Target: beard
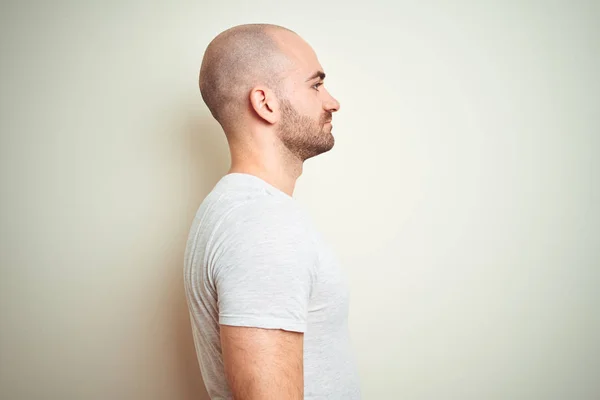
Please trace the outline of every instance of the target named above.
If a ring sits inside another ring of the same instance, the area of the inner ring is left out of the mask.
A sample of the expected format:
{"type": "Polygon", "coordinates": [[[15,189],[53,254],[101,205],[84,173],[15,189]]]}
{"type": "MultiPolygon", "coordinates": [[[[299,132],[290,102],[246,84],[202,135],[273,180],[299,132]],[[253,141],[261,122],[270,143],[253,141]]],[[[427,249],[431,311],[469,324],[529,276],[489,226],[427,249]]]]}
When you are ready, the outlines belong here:
{"type": "Polygon", "coordinates": [[[326,127],[326,122],[331,120],[332,114],[329,112],[325,112],[318,121],[306,116],[300,114],[286,98],[281,101],[282,120],[278,131],[279,137],[283,144],[291,153],[302,161],[309,159],[332,149],[336,140],[331,133],[331,128],[326,127]]]}

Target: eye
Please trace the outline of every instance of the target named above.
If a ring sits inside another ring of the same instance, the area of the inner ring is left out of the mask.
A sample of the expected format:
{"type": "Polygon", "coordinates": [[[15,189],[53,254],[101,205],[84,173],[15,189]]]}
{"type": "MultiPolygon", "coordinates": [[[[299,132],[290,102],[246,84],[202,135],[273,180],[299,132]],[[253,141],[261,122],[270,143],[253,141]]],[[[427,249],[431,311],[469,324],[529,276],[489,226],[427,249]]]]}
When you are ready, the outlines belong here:
{"type": "Polygon", "coordinates": [[[319,82],[315,84],[310,87],[318,91],[319,86],[323,85],[323,82],[319,82]]]}

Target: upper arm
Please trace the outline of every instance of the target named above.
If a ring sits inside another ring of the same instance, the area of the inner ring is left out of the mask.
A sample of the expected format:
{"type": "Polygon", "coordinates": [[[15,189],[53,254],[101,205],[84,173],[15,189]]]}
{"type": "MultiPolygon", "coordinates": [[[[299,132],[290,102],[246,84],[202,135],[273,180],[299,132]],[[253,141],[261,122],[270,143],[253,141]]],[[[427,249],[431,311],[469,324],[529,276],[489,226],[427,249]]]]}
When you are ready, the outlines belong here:
{"type": "Polygon", "coordinates": [[[239,400],[300,400],[304,398],[303,360],[303,333],[280,330],[221,325],[220,332],[224,366],[226,377],[234,399],[239,400]]]}
{"type": "Polygon", "coordinates": [[[215,246],[220,248],[220,256],[214,260],[213,274],[217,298],[220,325],[240,326],[301,332],[305,331],[307,322],[309,299],[316,277],[317,254],[313,238],[304,221],[292,210],[284,204],[259,204],[256,209],[243,210],[235,217],[236,223],[228,226],[227,232],[215,246]]]}
{"type": "Polygon", "coordinates": [[[216,245],[220,250],[220,256],[214,260],[214,277],[217,299],[223,360],[229,386],[236,400],[258,400],[303,399],[303,339],[307,324],[310,294],[316,277],[317,252],[310,231],[305,222],[295,211],[284,204],[266,203],[243,209],[234,217],[235,223],[228,224],[226,233],[216,245]]]}

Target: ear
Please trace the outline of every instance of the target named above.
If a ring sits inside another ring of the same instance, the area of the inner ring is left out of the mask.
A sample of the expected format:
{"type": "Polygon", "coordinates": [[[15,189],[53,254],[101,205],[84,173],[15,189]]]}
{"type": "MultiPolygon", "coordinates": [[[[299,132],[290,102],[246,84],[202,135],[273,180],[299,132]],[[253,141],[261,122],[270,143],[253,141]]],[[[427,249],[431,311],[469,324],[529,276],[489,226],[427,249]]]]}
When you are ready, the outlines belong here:
{"type": "Polygon", "coordinates": [[[250,93],[250,102],[251,106],[254,110],[259,118],[270,124],[274,124],[279,118],[279,107],[278,100],[273,92],[267,88],[263,87],[253,87],[250,93]]]}

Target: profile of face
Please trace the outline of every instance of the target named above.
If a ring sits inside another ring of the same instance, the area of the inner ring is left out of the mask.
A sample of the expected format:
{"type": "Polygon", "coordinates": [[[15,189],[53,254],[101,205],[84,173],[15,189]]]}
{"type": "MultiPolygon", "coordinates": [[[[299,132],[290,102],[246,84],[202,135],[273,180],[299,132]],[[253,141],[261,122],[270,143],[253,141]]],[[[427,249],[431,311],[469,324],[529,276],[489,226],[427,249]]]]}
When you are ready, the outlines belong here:
{"type": "Polygon", "coordinates": [[[280,104],[280,117],[277,128],[278,137],[287,149],[302,161],[326,152],[332,149],[335,141],[332,131],[332,114],[340,109],[340,103],[331,96],[324,86],[325,74],[312,48],[297,35],[285,33],[285,40],[280,43],[281,48],[286,52],[294,67],[287,72],[283,84],[284,88],[280,104]]]}

